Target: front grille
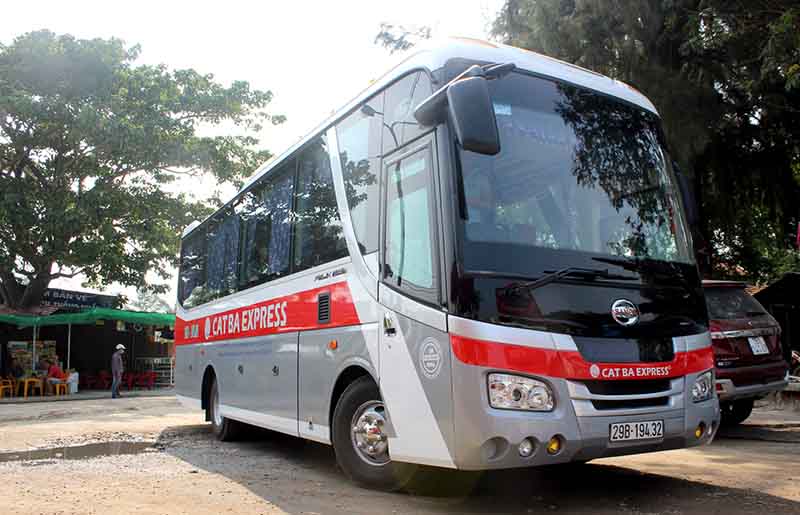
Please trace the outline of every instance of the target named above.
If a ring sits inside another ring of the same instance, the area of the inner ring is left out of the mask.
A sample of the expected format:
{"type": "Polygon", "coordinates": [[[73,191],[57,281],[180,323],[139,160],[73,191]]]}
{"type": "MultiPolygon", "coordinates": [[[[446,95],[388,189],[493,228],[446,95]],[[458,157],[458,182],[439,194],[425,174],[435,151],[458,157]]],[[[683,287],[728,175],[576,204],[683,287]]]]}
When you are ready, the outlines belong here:
{"type": "Polygon", "coordinates": [[[671,388],[670,379],[658,379],[656,380],[627,380],[611,381],[589,380],[582,382],[592,394],[599,395],[633,395],[648,394],[669,391],[671,388]]]}
{"type": "Polygon", "coordinates": [[[628,409],[648,407],[654,407],[665,406],[669,402],[669,397],[658,397],[656,398],[637,399],[617,400],[591,400],[592,404],[596,410],[605,410],[628,409]]]}
{"type": "Polygon", "coordinates": [[[674,346],[670,337],[634,338],[607,338],[574,336],[573,339],[584,360],[595,363],[640,363],[669,362],[674,359],[674,346]]]}

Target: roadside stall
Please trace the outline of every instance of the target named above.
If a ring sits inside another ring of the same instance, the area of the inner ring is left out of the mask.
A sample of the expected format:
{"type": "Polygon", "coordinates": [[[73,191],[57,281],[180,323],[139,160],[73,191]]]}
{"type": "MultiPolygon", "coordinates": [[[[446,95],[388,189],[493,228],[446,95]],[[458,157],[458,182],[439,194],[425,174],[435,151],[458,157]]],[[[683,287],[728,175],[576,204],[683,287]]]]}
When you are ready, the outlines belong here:
{"type": "MultiPolygon", "coordinates": [[[[63,393],[76,393],[79,385],[92,389],[107,389],[110,385],[110,358],[117,344],[126,345],[126,375],[123,379],[123,388],[167,386],[173,381],[174,351],[172,340],[174,315],[161,313],[141,312],[99,307],[79,311],[36,316],[20,314],[0,314],[0,324],[5,328],[0,334],[0,353],[5,363],[4,370],[13,362],[19,376],[4,378],[12,383],[13,394],[21,395],[44,394],[44,377],[48,374],[43,363],[57,363],[64,372],[63,380],[68,386],[63,393]]],[[[9,370],[5,376],[14,375],[9,370]]]]}

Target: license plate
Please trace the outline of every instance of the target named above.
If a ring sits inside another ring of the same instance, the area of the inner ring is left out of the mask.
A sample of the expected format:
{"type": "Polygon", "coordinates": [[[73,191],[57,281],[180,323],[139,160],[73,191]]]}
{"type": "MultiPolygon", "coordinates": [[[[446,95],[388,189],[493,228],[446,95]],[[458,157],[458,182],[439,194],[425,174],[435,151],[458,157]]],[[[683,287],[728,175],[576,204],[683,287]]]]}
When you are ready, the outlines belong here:
{"type": "Polygon", "coordinates": [[[748,341],[753,354],[756,355],[760,355],[769,354],[769,349],[763,337],[759,336],[757,337],[748,337],[748,341]]]}
{"type": "Polygon", "coordinates": [[[646,421],[626,423],[616,423],[610,424],[610,441],[613,442],[643,440],[661,438],[663,437],[664,424],[663,420],[656,420],[652,421],[646,421]]]}

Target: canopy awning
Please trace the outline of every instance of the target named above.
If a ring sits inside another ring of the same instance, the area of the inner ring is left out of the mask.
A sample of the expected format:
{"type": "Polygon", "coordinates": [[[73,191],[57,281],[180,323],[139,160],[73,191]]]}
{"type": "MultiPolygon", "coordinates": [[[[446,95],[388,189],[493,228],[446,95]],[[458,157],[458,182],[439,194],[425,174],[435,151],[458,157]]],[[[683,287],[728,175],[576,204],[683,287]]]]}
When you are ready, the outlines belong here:
{"type": "Polygon", "coordinates": [[[73,324],[92,324],[98,320],[118,320],[142,325],[171,326],[175,324],[175,314],[130,311],[98,307],[78,312],[37,316],[0,313],[0,323],[6,323],[22,327],[62,325],[73,324]]]}

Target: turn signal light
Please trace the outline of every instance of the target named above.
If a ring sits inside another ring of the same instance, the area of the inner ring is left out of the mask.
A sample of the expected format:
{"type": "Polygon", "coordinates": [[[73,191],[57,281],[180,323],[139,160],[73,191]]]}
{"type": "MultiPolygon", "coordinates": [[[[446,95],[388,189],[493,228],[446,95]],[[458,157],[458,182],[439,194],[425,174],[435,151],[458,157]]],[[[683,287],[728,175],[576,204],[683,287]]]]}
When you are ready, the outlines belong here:
{"type": "Polygon", "coordinates": [[[555,455],[559,453],[562,447],[562,443],[561,438],[557,436],[554,436],[549,439],[546,449],[549,455],[555,455]]]}
{"type": "Polygon", "coordinates": [[[328,348],[331,350],[336,350],[338,347],[338,341],[336,340],[331,340],[328,344],[328,348]]]}

